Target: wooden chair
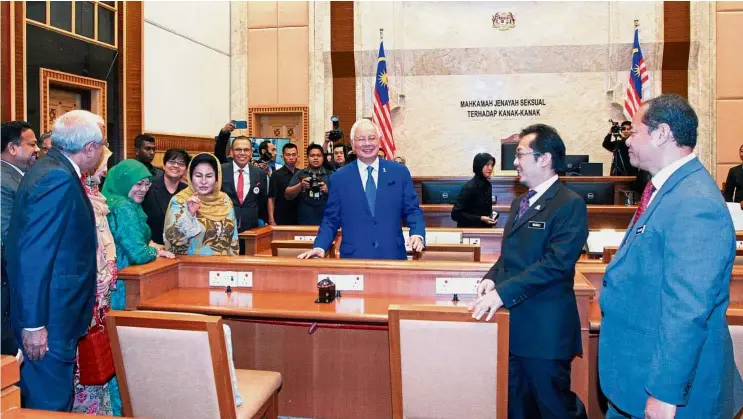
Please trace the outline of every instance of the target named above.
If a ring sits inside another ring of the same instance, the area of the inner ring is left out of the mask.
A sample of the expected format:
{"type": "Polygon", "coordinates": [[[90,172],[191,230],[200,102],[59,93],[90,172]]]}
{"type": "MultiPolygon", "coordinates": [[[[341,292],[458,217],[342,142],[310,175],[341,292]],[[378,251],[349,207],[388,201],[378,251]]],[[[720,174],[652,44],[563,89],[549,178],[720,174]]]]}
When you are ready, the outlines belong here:
{"type": "Polygon", "coordinates": [[[112,311],[108,314],[107,323],[125,416],[158,419],[226,419],[277,418],[278,392],[281,385],[281,376],[278,372],[236,369],[237,388],[244,400],[243,404],[236,408],[229,365],[229,361],[221,317],[194,314],[136,311],[112,311]]]}
{"type": "MultiPolygon", "coordinates": [[[[272,256],[295,257],[313,248],[314,242],[305,240],[271,240],[271,246],[272,256]]],[[[335,245],[333,244],[325,255],[326,258],[335,258],[335,245]]]]}
{"type": "Polygon", "coordinates": [[[413,260],[438,261],[456,261],[481,262],[481,250],[480,245],[462,244],[427,244],[422,252],[413,252],[413,260]]]}
{"type": "Polygon", "coordinates": [[[605,246],[603,252],[602,259],[602,263],[609,264],[618,250],[618,246],[605,246]]]}
{"type": "Polygon", "coordinates": [[[389,329],[390,363],[393,418],[474,418],[483,419],[488,418],[507,419],[509,336],[509,312],[504,309],[498,310],[491,322],[475,321],[465,307],[427,306],[406,306],[390,305],[389,310],[389,329]]]}

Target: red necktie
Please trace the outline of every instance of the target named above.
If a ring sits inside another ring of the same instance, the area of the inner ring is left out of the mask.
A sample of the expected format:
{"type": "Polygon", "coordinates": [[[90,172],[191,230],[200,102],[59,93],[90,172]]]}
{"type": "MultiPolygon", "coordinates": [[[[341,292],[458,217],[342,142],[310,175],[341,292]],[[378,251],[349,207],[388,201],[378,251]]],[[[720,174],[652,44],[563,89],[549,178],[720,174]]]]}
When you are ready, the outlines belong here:
{"type": "Polygon", "coordinates": [[[651,180],[646,186],[641,197],[640,205],[639,205],[632,222],[630,228],[634,227],[634,226],[637,221],[644,213],[648,206],[653,193],[657,190],[656,189],[651,180]]]}
{"type": "Polygon", "coordinates": [[[243,174],[244,170],[239,168],[238,173],[239,171],[237,186],[237,192],[239,203],[242,204],[244,199],[244,179],[243,174]]]}

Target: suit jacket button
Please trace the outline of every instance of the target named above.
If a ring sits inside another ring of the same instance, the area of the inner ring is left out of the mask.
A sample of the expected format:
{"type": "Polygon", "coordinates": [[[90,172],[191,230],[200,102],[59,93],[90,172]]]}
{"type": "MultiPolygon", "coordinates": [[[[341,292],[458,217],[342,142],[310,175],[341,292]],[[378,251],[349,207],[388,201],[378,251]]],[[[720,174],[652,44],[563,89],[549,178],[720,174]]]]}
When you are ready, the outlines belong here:
{"type": "Polygon", "coordinates": [[[604,312],[602,309],[600,313],[602,318],[605,316],[604,312]]]}
{"type": "Polygon", "coordinates": [[[608,281],[604,280],[603,279],[602,284],[605,288],[607,286],[607,282],[608,281]]]}

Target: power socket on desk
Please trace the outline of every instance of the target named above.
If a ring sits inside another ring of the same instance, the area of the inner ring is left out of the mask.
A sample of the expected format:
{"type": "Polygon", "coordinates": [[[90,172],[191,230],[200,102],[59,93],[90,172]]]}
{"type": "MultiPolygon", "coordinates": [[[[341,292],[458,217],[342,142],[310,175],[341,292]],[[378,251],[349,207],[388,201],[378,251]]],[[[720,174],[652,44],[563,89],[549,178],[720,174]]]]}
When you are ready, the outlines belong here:
{"type": "Polygon", "coordinates": [[[248,288],[253,286],[252,276],[252,272],[221,271],[209,271],[209,287],[239,287],[248,288]]]}
{"type": "Polygon", "coordinates": [[[337,291],[364,291],[364,275],[348,275],[326,274],[318,274],[317,281],[318,282],[325,278],[328,278],[335,283],[337,291]]]}
{"type": "Polygon", "coordinates": [[[464,295],[476,295],[478,282],[482,278],[436,278],[436,295],[449,295],[453,294],[464,295]]]}

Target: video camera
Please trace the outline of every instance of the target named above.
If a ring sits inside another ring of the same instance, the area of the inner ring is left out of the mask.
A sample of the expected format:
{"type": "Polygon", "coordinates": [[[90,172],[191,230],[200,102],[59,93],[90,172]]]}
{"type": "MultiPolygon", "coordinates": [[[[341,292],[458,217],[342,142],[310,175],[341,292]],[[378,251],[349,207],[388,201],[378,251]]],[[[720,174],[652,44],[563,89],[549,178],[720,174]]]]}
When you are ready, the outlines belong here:
{"type": "Polygon", "coordinates": [[[615,135],[619,135],[620,129],[620,125],[619,123],[612,120],[612,119],[608,119],[611,124],[611,133],[615,135]]]}
{"type": "Polygon", "coordinates": [[[344,137],[343,131],[339,128],[339,119],[337,115],[331,116],[331,121],[334,128],[329,132],[328,139],[334,143],[344,137]]]}

